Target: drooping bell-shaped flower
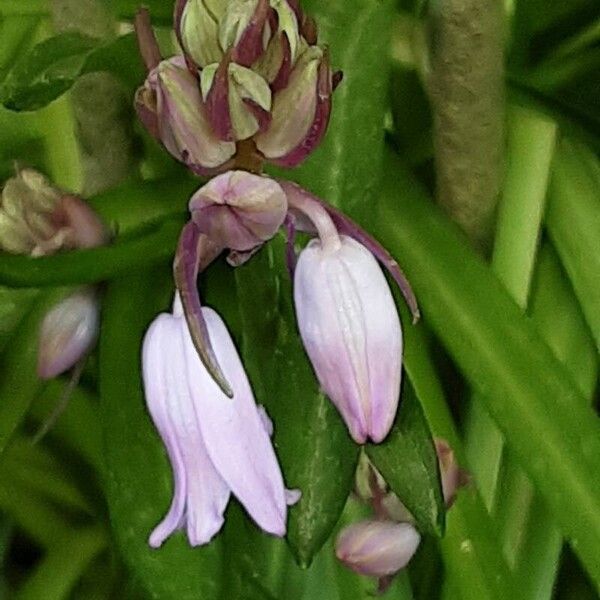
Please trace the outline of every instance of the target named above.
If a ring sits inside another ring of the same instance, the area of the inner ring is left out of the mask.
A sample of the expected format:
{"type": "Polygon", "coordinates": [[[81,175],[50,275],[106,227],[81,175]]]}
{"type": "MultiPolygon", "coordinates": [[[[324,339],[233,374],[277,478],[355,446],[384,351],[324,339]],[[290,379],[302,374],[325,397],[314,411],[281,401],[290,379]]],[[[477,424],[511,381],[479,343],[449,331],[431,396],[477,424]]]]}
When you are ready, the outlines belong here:
{"type": "Polygon", "coordinates": [[[386,438],[394,420],[399,400],[402,356],[402,336],[399,318],[391,292],[381,269],[372,254],[363,246],[348,236],[340,236],[334,241],[312,240],[300,254],[295,273],[294,296],[299,330],[305,347],[321,385],[342,415],[356,443],[365,443],[369,438],[376,443],[386,438]]]}
{"type": "Polygon", "coordinates": [[[378,443],[387,436],[395,417],[399,399],[402,356],[402,335],[399,317],[391,292],[382,271],[373,255],[364,245],[347,235],[341,235],[327,211],[313,199],[301,192],[297,186],[284,186],[290,207],[311,220],[318,235],[300,254],[295,270],[294,295],[298,326],[306,350],[321,386],[343,417],[354,440],[358,443],[364,443],[369,439],[378,443]]]}
{"type": "Polygon", "coordinates": [[[72,367],[91,350],[96,341],[99,328],[99,302],[94,288],[86,287],[68,296],[48,311],[43,320],[40,331],[38,351],[38,376],[43,379],[48,379],[56,377],[72,367]]]}
{"type": "Polygon", "coordinates": [[[223,515],[231,493],[235,495],[255,522],[266,532],[278,536],[285,535],[287,505],[298,500],[298,493],[285,490],[280,469],[269,436],[269,422],[264,413],[255,403],[251,388],[232,340],[222,320],[211,308],[202,308],[203,315],[215,354],[232,387],[232,399],[225,396],[203,366],[192,342],[179,300],[176,298],[173,314],[161,314],[151,325],[144,340],[142,360],[145,392],[149,411],[165,445],[173,470],[174,488],[172,504],[166,516],[150,535],[149,544],[158,548],[175,530],[184,529],[191,545],[207,544],[223,525],[223,515]]]}
{"type": "Polygon", "coordinates": [[[407,565],[419,546],[420,536],[417,530],[409,523],[398,523],[386,520],[366,520],[349,525],[341,531],[336,541],[335,549],[337,558],[346,566],[357,573],[363,575],[381,578],[393,575],[402,569],[407,565]]]}
{"type": "Polygon", "coordinates": [[[235,144],[219,139],[211,127],[202,98],[198,81],[187,68],[183,57],[176,57],[160,62],[150,73],[143,87],[139,89],[136,95],[136,107],[139,117],[151,133],[161,141],[170,154],[187,165],[198,174],[210,174],[227,163],[236,151],[235,144]]]}

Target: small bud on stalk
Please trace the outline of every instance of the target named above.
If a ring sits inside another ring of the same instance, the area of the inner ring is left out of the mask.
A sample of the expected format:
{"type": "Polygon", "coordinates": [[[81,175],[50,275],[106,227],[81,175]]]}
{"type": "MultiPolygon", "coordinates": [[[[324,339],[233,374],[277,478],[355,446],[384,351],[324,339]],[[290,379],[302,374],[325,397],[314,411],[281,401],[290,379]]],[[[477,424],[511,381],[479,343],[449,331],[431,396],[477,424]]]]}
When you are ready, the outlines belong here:
{"type": "Polygon", "coordinates": [[[392,521],[380,520],[366,520],[348,526],[341,531],[336,541],[336,556],[345,566],[362,575],[381,578],[393,575],[405,567],[416,552],[420,542],[420,536],[416,529],[409,523],[396,523],[392,521]]]}
{"type": "Polygon", "coordinates": [[[38,374],[40,378],[47,379],[54,378],[72,367],[91,350],[96,341],[99,328],[99,304],[94,288],[86,287],[70,295],[53,307],[45,316],[40,331],[38,358],[38,374]]]}

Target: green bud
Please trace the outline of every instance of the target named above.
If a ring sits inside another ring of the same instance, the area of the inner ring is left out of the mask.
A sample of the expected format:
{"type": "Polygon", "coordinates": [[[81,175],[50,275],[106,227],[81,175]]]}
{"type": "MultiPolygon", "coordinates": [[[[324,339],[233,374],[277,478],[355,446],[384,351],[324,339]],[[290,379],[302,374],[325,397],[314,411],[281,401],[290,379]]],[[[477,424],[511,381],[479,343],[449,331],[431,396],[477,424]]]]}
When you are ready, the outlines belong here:
{"type": "Polygon", "coordinates": [[[180,29],[181,37],[185,50],[200,67],[220,60],[223,54],[218,42],[219,34],[219,18],[224,12],[227,2],[222,2],[203,0],[188,0],[182,15],[180,29]]]}
{"type": "Polygon", "coordinates": [[[271,91],[268,84],[261,76],[249,69],[233,63],[229,67],[230,84],[229,89],[229,104],[231,120],[236,139],[241,140],[246,139],[257,133],[260,127],[260,123],[255,115],[243,101],[250,100],[268,113],[271,108],[271,91]]]}

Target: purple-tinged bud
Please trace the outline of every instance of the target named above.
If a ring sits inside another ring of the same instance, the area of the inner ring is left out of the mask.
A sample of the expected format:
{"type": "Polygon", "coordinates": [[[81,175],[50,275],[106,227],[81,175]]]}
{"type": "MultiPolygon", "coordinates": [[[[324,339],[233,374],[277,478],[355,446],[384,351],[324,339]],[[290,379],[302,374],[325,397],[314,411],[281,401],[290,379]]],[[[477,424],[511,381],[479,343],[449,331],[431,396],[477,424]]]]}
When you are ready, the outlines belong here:
{"type": "Polygon", "coordinates": [[[23,169],[14,177],[8,180],[3,188],[0,209],[0,248],[11,253],[35,256],[49,255],[63,249],[88,248],[101,245],[107,241],[107,232],[98,217],[84,201],[74,196],[66,195],[50,184],[44,176],[31,169],[23,169]]]}
{"type": "Polygon", "coordinates": [[[420,541],[420,535],[412,525],[407,523],[396,523],[391,521],[367,520],[346,527],[340,533],[336,541],[336,557],[346,566],[358,574],[375,577],[385,577],[395,574],[407,565],[418,548],[420,541]]]}
{"type": "Polygon", "coordinates": [[[151,133],[160,140],[172,155],[200,174],[210,175],[217,169],[224,166],[235,153],[235,143],[220,140],[212,129],[203,104],[198,80],[188,69],[183,57],[176,57],[163,61],[151,71],[143,87],[139,89],[136,95],[136,107],[139,117],[151,133]]]}
{"type": "Polygon", "coordinates": [[[312,240],[301,253],[295,271],[294,297],[299,330],[305,347],[321,386],[342,415],[354,440],[362,444],[369,438],[377,444],[387,436],[394,420],[399,400],[402,353],[402,335],[399,318],[392,295],[382,271],[373,256],[364,246],[347,236],[339,236],[338,240],[312,240]]]}
{"type": "Polygon", "coordinates": [[[72,367],[90,351],[97,338],[99,325],[99,304],[93,288],[83,288],[55,305],[45,316],[41,326],[38,353],[38,376],[43,379],[49,379],[59,375],[72,367]]]}
{"type": "Polygon", "coordinates": [[[242,171],[230,171],[214,178],[193,195],[189,205],[193,220],[199,231],[209,236],[211,240],[225,247],[238,251],[246,252],[260,245],[274,236],[283,223],[287,212],[287,202],[285,194],[279,184],[272,179],[242,171]]]}
{"type": "Polygon", "coordinates": [[[239,65],[249,67],[260,57],[267,47],[271,33],[268,23],[270,12],[269,0],[230,0],[219,28],[219,40],[221,47],[224,51],[232,50],[232,60],[239,65]]]}
{"type": "Polygon", "coordinates": [[[273,163],[287,167],[295,166],[304,160],[319,144],[326,130],[331,110],[332,78],[331,71],[326,54],[318,46],[310,46],[303,52],[290,75],[286,86],[275,94],[273,101],[272,120],[268,129],[255,137],[257,147],[263,155],[273,163]]]}
{"type": "Polygon", "coordinates": [[[271,120],[270,112],[272,99],[269,85],[259,74],[250,69],[231,62],[227,55],[219,65],[215,64],[207,66],[201,73],[201,85],[202,95],[205,101],[209,119],[213,129],[222,140],[244,140],[267,128],[271,120]]]}
{"type": "Polygon", "coordinates": [[[468,484],[470,479],[468,474],[465,470],[461,469],[457,462],[453,451],[446,439],[436,438],[434,441],[440,469],[443,495],[447,509],[451,507],[455,501],[458,490],[468,484]]]}

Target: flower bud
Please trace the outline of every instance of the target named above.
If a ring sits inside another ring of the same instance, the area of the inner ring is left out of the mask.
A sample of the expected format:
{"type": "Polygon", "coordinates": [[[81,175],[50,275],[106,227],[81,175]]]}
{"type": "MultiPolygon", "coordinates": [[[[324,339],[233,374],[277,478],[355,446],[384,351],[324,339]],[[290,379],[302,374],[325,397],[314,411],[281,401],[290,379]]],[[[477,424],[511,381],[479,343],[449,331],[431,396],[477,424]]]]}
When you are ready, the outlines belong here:
{"type": "Polygon", "coordinates": [[[23,169],[14,177],[7,181],[2,191],[2,200],[0,210],[0,248],[10,253],[38,256],[51,254],[62,249],[87,248],[101,245],[106,241],[107,235],[103,225],[97,216],[85,202],[74,196],[66,195],[50,184],[44,176],[31,169],[23,169]]]}
{"type": "Polygon", "coordinates": [[[271,108],[271,91],[268,84],[261,76],[250,69],[229,61],[229,57],[225,57],[220,65],[213,64],[206,67],[201,73],[201,83],[202,95],[206,103],[209,119],[215,133],[223,140],[245,140],[267,127],[271,118],[269,112],[271,108]]]}
{"type": "Polygon", "coordinates": [[[399,318],[393,298],[385,278],[374,257],[364,246],[347,236],[339,236],[339,242],[313,239],[301,253],[296,267],[294,293],[298,325],[303,342],[321,386],[337,408],[347,425],[354,440],[362,444],[369,438],[378,444],[386,437],[393,423],[399,399],[402,351],[402,336],[399,318]]]}
{"type": "Polygon", "coordinates": [[[456,495],[459,489],[467,484],[469,480],[469,476],[467,472],[460,468],[455,457],[454,452],[447,441],[438,437],[434,441],[440,469],[443,495],[447,509],[451,507],[456,499],[456,495]]]}
{"type": "Polygon", "coordinates": [[[61,301],[48,312],[43,320],[40,332],[38,355],[38,374],[40,378],[45,379],[56,377],[76,364],[81,358],[87,354],[95,342],[98,333],[99,323],[99,305],[94,290],[90,288],[84,288],[61,301]]]}
{"type": "Polygon", "coordinates": [[[331,107],[332,77],[327,58],[319,47],[311,46],[304,51],[290,75],[286,86],[274,95],[271,124],[266,131],[257,135],[255,139],[257,147],[265,157],[275,164],[288,167],[296,166],[310,154],[320,142],[327,128],[331,107]]]}
{"type": "Polygon", "coordinates": [[[336,556],[346,566],[355,572],[363,575],[375,577],[385,577],[396,573],[406,566],[416,551],[420,542],[420,535],[412,525],[407,523],[397,523],[389,521],[365,520],[344,528],[340,533],[336,541],[336,556]]]}
{"type": "Polygon", "coordinates": [[[223,16],[228,2],[224,0],[187,0],[181,11],[178,25],[176,24],[183,49],[192,59],[201,68],[214,62],[218,62],[224,55],[219,43],[219,19],[223,16]]]}
{"type": "Polygon", "coordinates": [[[214,178],[193,195],[189,207],[194,222],[199,230],[207,235],[215,242],[225,247],[238,251],[248,251],[272,238],[283,223],[287,210],[286,196],[278,183],[269,178],[251,174],[244,171],[230,171],[214,178]]]}
{"type": "Polygon", "coordinates": [[[150,73],[143,87],[139,89],[136,95],[136,107],[139,117],[153,135],[159,139],[173,156],[201,174],[210,174],[215,168],[223,166],[235,153],[235,144],[218,139],[211,127],[202,101],[198,81],[188,69],[182,56],[163,61],[150,73]]]}
{"type": "Polygon", "coordinates": [[[240,65],[250,67],[261,55],[267,47],[270,35],[270,29],[268,25],[270,10],[269,0],[230,0],[219,28],[219,39],[221,47],[226,53],[230,48],[233,61],[240,65]]]}

